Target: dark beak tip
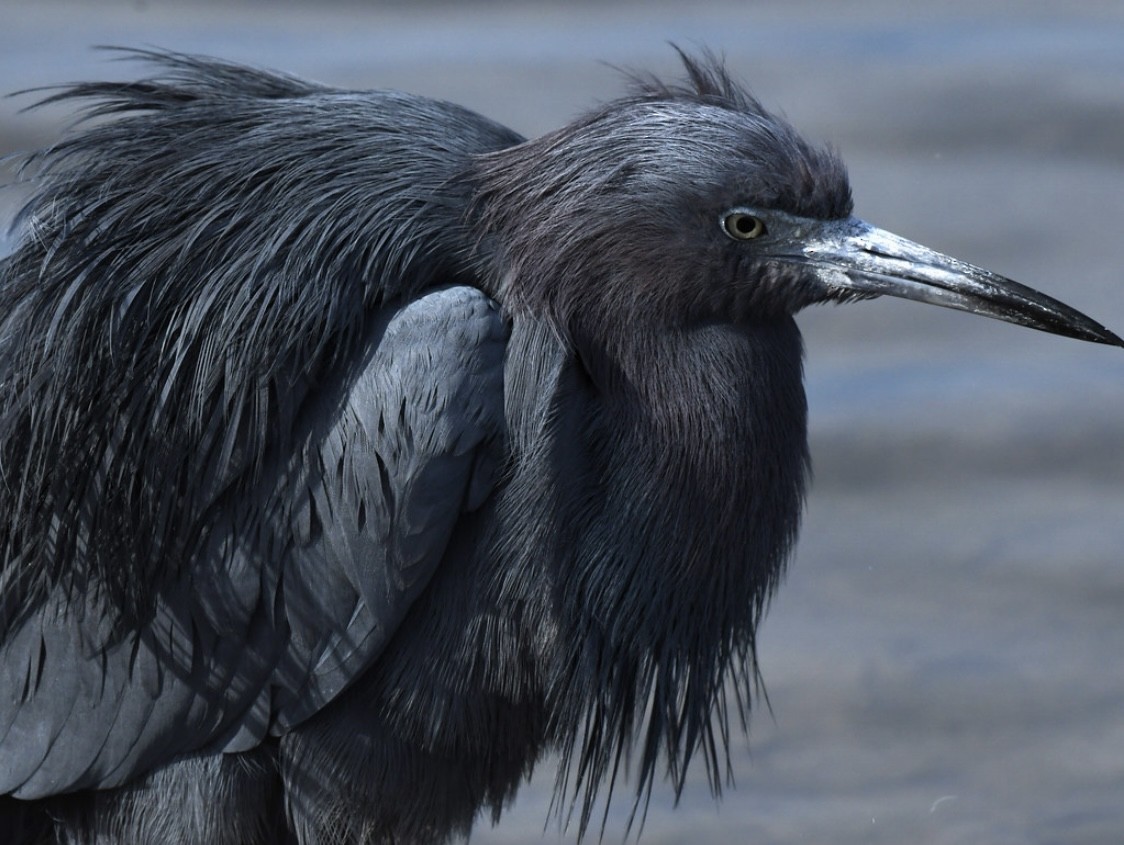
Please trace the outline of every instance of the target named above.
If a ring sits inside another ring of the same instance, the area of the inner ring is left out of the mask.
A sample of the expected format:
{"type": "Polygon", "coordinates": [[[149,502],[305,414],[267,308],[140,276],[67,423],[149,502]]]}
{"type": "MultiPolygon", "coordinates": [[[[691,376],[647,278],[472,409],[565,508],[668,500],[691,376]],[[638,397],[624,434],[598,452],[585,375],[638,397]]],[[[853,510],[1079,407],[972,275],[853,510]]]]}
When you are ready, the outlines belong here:
{"type": "Polygon", "coordinates": [[[1053,331],[1049,328],[1041,329],[1056,334],[1067,335],[1077,340],[1124,348],[1124,339],[1101,325],[1087,327],[1082,331],[1053,331]]]}
{"type": "Polygon", "coordinates": [[[1088,331],[1079,335],[1073,335],[1077,339],[1113,346],[1124,348],[1124,339],[1102,325],[1097,324],[1088,331]]]}

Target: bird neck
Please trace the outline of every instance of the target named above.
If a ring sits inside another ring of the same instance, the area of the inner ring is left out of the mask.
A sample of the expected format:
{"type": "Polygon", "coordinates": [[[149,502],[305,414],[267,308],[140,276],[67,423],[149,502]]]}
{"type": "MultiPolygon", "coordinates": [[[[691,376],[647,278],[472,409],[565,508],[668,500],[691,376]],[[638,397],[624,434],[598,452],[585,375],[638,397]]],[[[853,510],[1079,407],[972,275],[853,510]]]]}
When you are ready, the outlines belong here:
{"type": "Polygon", "coordinates": [[[557,381],[553,409],[535,414],[547,423],[549,445],[535,451],[536,470],[524,474],[538,491],[548,491],[534,526],[552,525],[539,548],[547,564],[558,635],[566,644],[547,676],[564,766],[582,761],[577,776],[587,790],[613,770],[636,728],[644,734],[641,779],[650,779],[661,751],[677,773],[698,747],[709,757],[723,743],[710,744],[714,713],[724,714],[724,683],[732,675],[753,686],[755,626],[780,576],[799,521],[806,471],[806,410],[801,378],[801,342],[795,324],[789,318],[756,326],[709,325],[675,332],[634,332],[632,338],[594,345],[577,333],[569,362],[557,381]],[[616,724],[606,731],[603,716],[610,713],[616,724]]]}

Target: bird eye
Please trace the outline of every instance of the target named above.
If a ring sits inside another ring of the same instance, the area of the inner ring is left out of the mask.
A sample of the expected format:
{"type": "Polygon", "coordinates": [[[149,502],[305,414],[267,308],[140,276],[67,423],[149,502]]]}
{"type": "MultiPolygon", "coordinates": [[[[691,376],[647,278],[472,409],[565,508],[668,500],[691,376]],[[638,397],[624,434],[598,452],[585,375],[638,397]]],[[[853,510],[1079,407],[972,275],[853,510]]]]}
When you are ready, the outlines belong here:
{"type": "Polygon", "coordinates": [[[736,211],[728,214],[724,217],[723,224],[724,231],[735,240],[750,240],[765,234],[766,230],[764,222],[759,218],[744,212],[736,211]]]}

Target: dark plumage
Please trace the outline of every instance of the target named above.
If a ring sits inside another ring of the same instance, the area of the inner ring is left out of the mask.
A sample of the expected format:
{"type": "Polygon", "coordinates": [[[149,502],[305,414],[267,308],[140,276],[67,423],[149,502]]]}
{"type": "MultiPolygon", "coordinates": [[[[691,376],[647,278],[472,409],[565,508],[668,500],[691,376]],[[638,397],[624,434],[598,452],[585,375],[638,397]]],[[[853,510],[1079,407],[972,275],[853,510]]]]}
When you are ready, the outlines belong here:
{"type": "Polygon", "coordinates": [[[662,767],[678,790],[696,753],[719,789],[732,714],[745,718],[756,678],[755,631],[796,535],[807,472],[801,342],[792,314],[810,303],[892,294],[953,306],[1096,342],[1121,343],[1104,328],[1049,298],[856,221],[844,168],[741,90],[714,59],[684,59],[689,80],[681,87],[637,77],[631,94],[533,142],[458,106],[390,91],[345,92],[206,59],[144,51],[159,75],[143,82],[76,85],[48,99],[81,101],[97,120],[27,162],[40,188],[23,213],[24,237],[0,268],[0,797],[0,825],[17,841],[239,843],[437,842],[466,831],[482,807],[497,815],[545,750],[560,751],[559,797],[574,796],[583,832],[595,797],[635,757],[639,802],[662,767]]]}

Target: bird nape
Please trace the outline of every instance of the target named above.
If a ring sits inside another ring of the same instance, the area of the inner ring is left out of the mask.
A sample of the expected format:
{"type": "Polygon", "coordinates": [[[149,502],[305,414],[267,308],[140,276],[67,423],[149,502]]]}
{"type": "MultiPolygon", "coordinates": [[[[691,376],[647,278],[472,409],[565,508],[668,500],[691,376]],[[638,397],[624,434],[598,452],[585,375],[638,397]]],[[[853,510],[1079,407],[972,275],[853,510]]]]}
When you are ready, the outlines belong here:
{"type": "Polygon", "coordinates": [[[657,775],[681,790],[690,760],[698,757],[716,792],[724,780],[731,719],[746,719],[757,680],[755,632],[797,535],[808,464],[800,337],[792,315],[808,304],[889,295],[957,308],[1080,339],[1124,346],[1103,326],[1044,295],[856,220],[843,164],[760,106],[712,57],[686,57],[683,84],[636,76],[629,94],[533,141],[456,105],[393,91],[346,92],[219,61],[160,51],[134,51],[155,74],[139,82],[78,84],[49,95],[96,118],[25,162],[37,192],[24,209],[19,247],[0,264],[0,821],[9,843],[438,843],[467,833],[479,812],[499,813],[544,754],[558,754],[557,800],[580,835],[627,763],[641,809],[657,775]]]}

